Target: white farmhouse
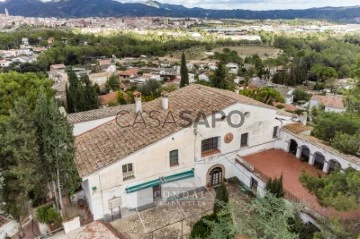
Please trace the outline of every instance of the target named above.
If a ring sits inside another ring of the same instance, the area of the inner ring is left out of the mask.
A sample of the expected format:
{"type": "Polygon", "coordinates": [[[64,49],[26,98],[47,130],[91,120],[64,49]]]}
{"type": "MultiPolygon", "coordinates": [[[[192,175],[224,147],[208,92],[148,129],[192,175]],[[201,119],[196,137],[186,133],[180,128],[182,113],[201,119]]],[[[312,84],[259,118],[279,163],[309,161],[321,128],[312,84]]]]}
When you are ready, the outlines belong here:
{"type": "MultiPolygon", "coordinates": [[[[294,115],[279,111],[273,107],[229,91],[192,84],[145,104],[141,102],[141,95],[135,94],[135,106],[115,119],[110,117],[94,126],[90,120],[81,126],[82,134],[76,137],[76,165],[82,180],[82,187],[91,212],[95,220],[104,218],[109,219],[131,211],[139,211],[152,206],[158,200],[182,195],[190,191],[209,189],[218,185],[228,178],[236,177],[248,187],[260,195],[264,195],[266,180],[276,172],[288,167],[300,174],[304,165],[316,171],[312,165],[323,168],[324,173],[332,170],[337,164],[344,168],[351,166],[359,171],[360,161],[356,157],[350,158],[331,150],[309,138],[307,128],[300,123],[292,123],[298,120],[294,115]],[[309,162],[301,162],[298,158],[303,158],[309,162]],[[263,170],[261,165],[271,165],[263,170]],[[221,109],[223,114],[215,113],[221,109]],[[297,167],[290,167],[293,163],[297,167]]],[[[287,192],[286,197],[290,199],[298,198],[303,199],[298,195],[291,194],[291,177],[297,173],[284,171],[284,178],[287,192]]]]}
{"type": "Polygon", "coordinates": [[[313,95],[310,100],[309,107],[310,111],[313,107],[318,107],[322,106],[325,108],[325,112],[336,112],[340,113],[345,111],[346,109],[343,100],[342,96],[326,95],[325,96],[319,95],[313,95]]]}

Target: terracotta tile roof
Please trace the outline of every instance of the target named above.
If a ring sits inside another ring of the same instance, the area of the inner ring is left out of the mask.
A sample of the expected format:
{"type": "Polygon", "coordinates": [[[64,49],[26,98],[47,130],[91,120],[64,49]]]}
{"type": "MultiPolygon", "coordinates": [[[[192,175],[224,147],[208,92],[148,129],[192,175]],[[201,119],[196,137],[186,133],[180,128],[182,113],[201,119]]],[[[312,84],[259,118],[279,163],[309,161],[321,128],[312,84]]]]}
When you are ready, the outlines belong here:
{"type": "Polygon", "coordinates": [[[161,127],[153,127],[147,126],[138,123],[131,127],[120,127],[118,123],[122,125],[131,124],[136,120],[135,106],[131,112],[121,116],[119,120],[113,120],[77,137],[76,140],[76,155],[75,159],[78,171],[81,177],[88,175],[95,171],[119,160],[182,129],[180,125],[189,123],[179,117],[181,110],[187,110],[193,112],[188,116],[195,120],[200,109],[207,115],[211,115],[213,111],[220,110],[239,102],[245,104],[277,110],[274,106],[267,105],[250,98],[229,91],[193,84],[175,91],[169,94],[169,108],[176,124],[164,123],[170,119],[166,117],[170,111],[161,109],[161,98],[143,104],[143,111],[142,115],[146,123],[151,124],[155,121],[146,113],[154,110],[158,111],[157,117],[161,123],[161,127]]]}
{"type": "Polygon", "coordinates": [[[295,122],[297,123],[293,123],[285,125],[284,128],[287,129],[292,132],[296,134],[299,134],[307,131],[311,131],[312,129],[312,128],[303,124],[299,122],[295,122]]]}
{"type": "Polygon", "coordinates": [[[299,108],[298,107],[290,104],[281,103],[277,102],[276,103],[275,101],[274,106],[282,105],[286,111],[294,112],[295,111],[299,108]]]}
{"type": "Polygon", "coordinates": [[[116,116],[117,113],[123,110],[127,110],[128,111],[132,110],[135,106],[132,104],[128,105],[123,105],[111,107],[106,107],[98,109],[88,111],[69,114],[67,115],[67,119],[69,123],[74,124],[89,121],[101,119],[113,116],[116,116]]]}
{"type": "Polygon", "coordinates": [[[129,76],[137,74],[140,70],[137,68],[133,68],[123,71],[117,71],[116,74],[122,76],[129,76]]]}
{"type": "Polygon", "coordinates": [[[105,105],[105,106],[112,102],[116,102],[117,100],[118,93],[116,92],[111,92],[105,95],[102,95],[98,97],[101,105],[105,105]]]}
{"type": "Polygon", "coordinates": [[[65,68],[65,65],[63,64],[53,64],[55,65],[51,65],[50,68],[57,69],[65,68]]]}
{"type": "Polygon", "coordinates": [[[328,107],[340,109],[344,109],[345,107],[342,96],[333,96],[328,95],[324,96],[320,95],[313,95],[311,98],[311,100],[317,100],[321,106],[322,105],[328,107]]]}
{"type": "Polygon", "coordinates": [[[98,60],[99,65],[101,66],[106,65],[110,65],[111,63],[111,59],[106,59],[102,60],[98,60]]]}

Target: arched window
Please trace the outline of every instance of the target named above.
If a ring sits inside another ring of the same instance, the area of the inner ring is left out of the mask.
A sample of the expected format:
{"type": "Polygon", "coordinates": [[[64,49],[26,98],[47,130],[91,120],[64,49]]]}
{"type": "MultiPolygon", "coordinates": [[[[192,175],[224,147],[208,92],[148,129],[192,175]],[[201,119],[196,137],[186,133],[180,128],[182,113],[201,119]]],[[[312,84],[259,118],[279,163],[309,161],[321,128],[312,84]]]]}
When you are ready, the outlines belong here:
{"type": "Polygon", "coordinates": [[[341,168],[341,164],[337,161],[333,159],[332,158],[329,162],[329,168],[328,172],[331,173],[333,171],[342,169],[341,168]]]}
{"type": "Polygon", "coordinates": [[[304,162],[308,162],[310,157],[310,149],[305,145],[304,144],[301,148],[301,151],[300,160],[304,162]]]}
{"type": "Polygon", "coordinates": [[[221,167],[217,167],[212,170],[211,170],[210,174],[211,180],[211,185],[214,186],[221,184],[223,180],[223,174],[222,169],[221,167]]]}
{"type": "Polygon", "coordinates": [[[323,169],[325,161],[325,158],[323,154],[319,152],[316,152],[314,155],[314,167],[321,170],[323,169]]]}

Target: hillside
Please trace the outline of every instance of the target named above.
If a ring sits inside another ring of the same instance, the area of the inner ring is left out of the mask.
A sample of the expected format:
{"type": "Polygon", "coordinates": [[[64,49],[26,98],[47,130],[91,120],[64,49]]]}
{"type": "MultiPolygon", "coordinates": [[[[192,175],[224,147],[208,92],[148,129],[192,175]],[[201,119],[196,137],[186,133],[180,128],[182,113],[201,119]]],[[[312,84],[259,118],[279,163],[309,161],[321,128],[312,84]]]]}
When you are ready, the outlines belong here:
{"type": "Polygon", "coordinates": [[[360,22],[360,6],[338,8],[332,7],[314,8],[303,10],[278,10],[258,11],[242,10],[238,9],[234,10],[215,10],[199,8],[187,8],[181,5],[165,4],[154,1],[147,1],[143,3],[123,3],[111,0],[55,0],[47,2],[42,2],[38,0],[7,0],[4,2],[0,2],[0,12],[3,12],[6,7],[11,15],[16,15],[32,17],[74,17],[78,18],[83,17],[122,17],[131,16],[135,17],[148,16],[186,17],[212,18],[216,19],[223,18],[252,19],[288,19],[301,18],[322,19],[334,21],[349,22],[360,22]]]}

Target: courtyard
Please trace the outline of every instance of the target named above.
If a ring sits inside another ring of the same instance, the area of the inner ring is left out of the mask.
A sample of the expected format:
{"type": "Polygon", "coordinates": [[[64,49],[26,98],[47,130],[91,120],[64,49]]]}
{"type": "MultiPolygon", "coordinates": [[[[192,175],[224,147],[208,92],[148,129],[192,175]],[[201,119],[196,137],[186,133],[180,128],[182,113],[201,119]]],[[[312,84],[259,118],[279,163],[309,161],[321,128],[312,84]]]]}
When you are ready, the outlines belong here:
{"type": "MultiPolygon", "coordinates": [[[[111,225],[117,230],[130,239],[146,239],[150,238],[163,239],[189,238],[192,227],[202,216],[212,214],[215,195],[215,189],[209,189],[197,194],[201,196],[194,200],[188,200],[190,199],[165,202],[160,200],[155,207],[139,212],[135,212],[121,219],[111,222],[111,225]]],[[[236,183],[227,183],[227,187],[229,192],[230,202],[234,202],[240,206],[250,202],[250,198],[245,194],[241,192],[241,186],[236,183]]]]}

